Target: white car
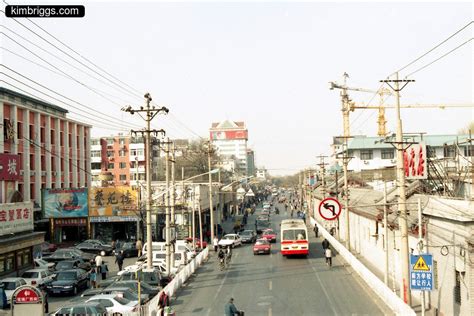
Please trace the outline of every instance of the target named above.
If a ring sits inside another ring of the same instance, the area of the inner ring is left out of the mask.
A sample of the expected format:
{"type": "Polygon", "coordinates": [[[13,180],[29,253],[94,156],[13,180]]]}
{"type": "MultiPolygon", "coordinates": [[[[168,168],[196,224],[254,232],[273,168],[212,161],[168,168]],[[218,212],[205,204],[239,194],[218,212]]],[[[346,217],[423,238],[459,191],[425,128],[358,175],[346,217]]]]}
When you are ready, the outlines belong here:
{"type": "Polygon", "coordinates": [[[11,304],[11,299],[14,291],[19,287],[27,284],[26,280],[22,278],[14,277],[11,277],[0,280],[0,284],[2,284],[7,298],[7,304],[11,304]]]}
{"type": "Polygon", "coordinates": [[[219,246],[222,246],[226,247],[230,245],[230,246],[235,247],[240,245],[241,247],[242,243],[242,240],[238,234],[228,234],[224,236],[223,236],[221,240],[218,243],[219,246]]]}
{"type": "Polygon", "coordinates": [[[97,301],[106,308],[108,314],[117,313],[122,313],[128,315],[139,315],[139,310],[138,301],[131,301],[116,294],[101,294],[90,297],[86,302],[92,302],[97,301]]]}
{"type": "Polygon", "coordinates": [[[47,269],[48,270],[53,271],[55,266],[55,263],[51,262],[48,262],[42,259],[37,258],[35,259],[34,260],[34,264],[35,268],[43,269],[47,269]]]}
{"type": "Polygon", "coordinates": [[[38,269],[34,269],[28,270],[22,273],[21,278],[25,279],[28,285],[37,286],[45,284],[50,282],[53,281],[53,273],[46,269],[42,269],[36,268],[38,269]]]}

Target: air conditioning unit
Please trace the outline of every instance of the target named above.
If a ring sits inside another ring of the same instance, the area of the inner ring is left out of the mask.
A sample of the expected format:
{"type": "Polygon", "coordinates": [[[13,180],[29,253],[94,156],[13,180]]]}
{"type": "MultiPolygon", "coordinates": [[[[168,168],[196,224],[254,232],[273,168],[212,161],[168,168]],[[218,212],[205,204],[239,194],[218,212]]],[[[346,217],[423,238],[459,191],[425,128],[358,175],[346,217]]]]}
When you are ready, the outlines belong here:
{"type": "Polygon", "coordinates": [[[35,175],[35,171],[30,170],[30,176],[34,176],[35,175]]]}
{"type": "Polygon", "coordinates": [[[41,171],[41,175],[44,176],[46,176],[46,171],[41,171]]]}
{"type": "Polygon", "coordinates": [[[56,170],[55,172],[54,170],[52,173],[53,176],[56,176],[57,174],[56,170]]]}

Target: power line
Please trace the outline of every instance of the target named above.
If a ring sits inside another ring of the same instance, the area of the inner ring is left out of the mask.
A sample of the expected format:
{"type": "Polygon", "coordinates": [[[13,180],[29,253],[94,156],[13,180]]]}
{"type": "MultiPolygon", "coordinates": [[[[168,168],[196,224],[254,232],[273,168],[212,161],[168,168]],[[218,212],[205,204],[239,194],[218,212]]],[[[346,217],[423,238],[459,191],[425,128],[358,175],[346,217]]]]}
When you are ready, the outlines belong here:
{"type": "Polygon", "coordinates": [[[406,77],[408,77],[424,69],[438,61],[443,58],[460,48],[465,45],[472,41],[474,38],[471,38],[469,39],[443,55],[432,61],[424,66],[421,67],[407,75],[406,77]]]}
{"type": "Polygon", "coordinates": [[[474,23],[474,21],[470,21],[470,22],[460,29],[454,33],[437,45],[411,62],[394,72],[393,74],[397,72],[399,72],[403,70],[422,58],[427,55],[431,52],[445,43],[449,40],[468,27],[472,24],[474,23]]]}

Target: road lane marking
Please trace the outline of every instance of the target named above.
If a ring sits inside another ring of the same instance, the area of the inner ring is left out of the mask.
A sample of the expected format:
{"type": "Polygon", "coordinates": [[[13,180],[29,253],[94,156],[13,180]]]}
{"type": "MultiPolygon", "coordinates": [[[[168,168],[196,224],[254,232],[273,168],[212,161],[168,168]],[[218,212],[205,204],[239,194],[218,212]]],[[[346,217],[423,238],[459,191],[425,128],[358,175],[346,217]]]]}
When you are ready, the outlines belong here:
{"type": "Polygon", "coordinates": [[[272,291],[272,280],[270,280],[269,283],[269,290],[272,291]]]}
{"type": "Polygon", "coordinates": [[[338,315],[336,311],[333,307],[335,304],[335,303],[330,297],[330,296],[326,290],[318,274],[318,272],[315,267],[311,264],[311,266],[322,289],[329,303],[329,305],[334,314],[334,315],[338,315]]]}

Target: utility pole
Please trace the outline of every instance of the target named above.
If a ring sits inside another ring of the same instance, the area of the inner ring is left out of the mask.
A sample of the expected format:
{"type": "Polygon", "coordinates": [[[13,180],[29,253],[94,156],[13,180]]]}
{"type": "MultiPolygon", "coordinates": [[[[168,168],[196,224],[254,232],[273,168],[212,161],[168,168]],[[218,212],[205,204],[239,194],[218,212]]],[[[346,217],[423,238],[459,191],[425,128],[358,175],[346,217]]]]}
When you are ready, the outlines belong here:
{"type": "Polygon", "coordinates": [[[171,197],[170,201],[171,207],[171,221],[170,226],[173,232],[173,236],[171,236],[172,246],[171,257],[171,267],[174,267],[174,263],[175,245],[176,233],[177,233],[176,229],[175,220],[175,169],[175,144],[174,141],[171,145],[171,155],[172,153],[171,161],[172,165],[171,166],[171,197]]]}
{"type": "MultiPolygon", "coordinates": [[[[208,153],[208,159],[209,179],[209,200],[210,214],[211,234],[211,243],[214,239],[214,219],[213,212],[214,214],[213,207],[213,203],[212,186],[211,159],[212,148],[210,147],[212,146],[210,141],[209,140],[208,153]]],[[[202,240],[201,241],[201,246],[202,244],[202,240]]],[[[202,239],[202,235],[201,238],[202,239]]]]}
{"type": "Polygon", "coordinates": [[[328,164],[323,160],[328,157],[326,156],[320,155],[316,157],[320,159],[320,163],[317,165],[320,167],[321,173],[321,182],[323,193],[323,200],[326,196],[327,190],[326,186],[325,175],[325,166],[328,164]]]}
{"type": "Polygon", "coordinates": [[[138,169],[139,171],[138,164],[138,157],[135,158],[136,170],[136,180],[137,200],[137,213],[139,216],[137,224],[137,240],[141,238],[140,236],[141,234],[141,229],[140,229],[142,217],[141,213],[140,200],[140,193],[139,176],[138,169]]]}
{"type": "Polygon", "coordinates": [[[150,103],[152,100],[151,94],[147,93],[144,96],[146,103],[146,107],[141,106],[137,111],[130,106],[121,109],[132,114],[136,113],[139,115],[146,121],[146,129],[137,131],[132,130],[132,134],[140,133],[145,136],[146,171],[146,187],[147,191],[146,212],[146,220],[147,230],[146,234],[147,238],[147,268],[152,268],[152,243],[151,210],[151,203],[152,199],[151,194],[151,163],[152,159],[151,148],[151,134],[153,133],[155,136],[159,133],[164,134],[165,130],[151,130],[151,122],[156,115],[161,112],[167,113],[170,111],[165,107],[158,108],[150,107],[150,103]],[[145,118],[140,114],[145,112],[145,118]]]}
{"type": "Polygon", "coordinates": [[[168,137],[166,143],[166,150],[165,173],[166,171],[165,180],[166,185],[165,198],[165,245],[166,255],[165,260],[167,272],[170,273],[171,271],[171,243],[170,220],[170,195],[169,191],[170,187],[169,171],[170,151],[170,142],[168,137]]]}
{"type": "Polygon", "coordinates": [[[384,282],[387,287],[389,286],[388,282],[389,268],[389,259],[388,238],[388,218],[387,220],[388,213],[387,208],[388,210],[387,199],[387,188],[385,180],[384,183],[384,203],[383,207],[384,213],[383,217],[384,233],[384,237],[385,259],[385,265],[384,278],[384,282]]]}
{"type": "MultiPolygon", "coordinates": [[[[418,226],[419,240],[418,247],[419,255],[423,254],[424,243],[423,240],[423,234],[422,213],[421,200],[419,197],[417,202],[418,210],[418,226]]],[[[421,292],[420,290],[421,300],[421,315],[424,316],[425,314],[425,292],[423,289],[421,292]]]]}
{"type": "Polygon", "coordinates": [[[395,72],[395,80],[380,80],[380,82],[386,83],[395,93],[397,121],[396,141],[397,153],[397,169],[398,201],[399,223],[401,234],[401,258],[402,270],[401,289],[400,294],[405,303],[411,306],[411,293],[409,283],[409,257],[408,234],[406,199],[405,179],[403,153],[404,151],[403,132],[400,108],[400,91],[409,83],[415,81],[404,79],[402,80],[398,79],[398,72],[395,72]],[[400,88],[400,82],[404,85],[400,88]],[[394,86],[391,85],[393,82],[394,86]]]}

